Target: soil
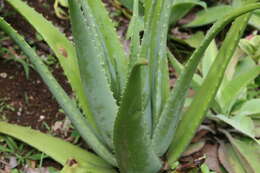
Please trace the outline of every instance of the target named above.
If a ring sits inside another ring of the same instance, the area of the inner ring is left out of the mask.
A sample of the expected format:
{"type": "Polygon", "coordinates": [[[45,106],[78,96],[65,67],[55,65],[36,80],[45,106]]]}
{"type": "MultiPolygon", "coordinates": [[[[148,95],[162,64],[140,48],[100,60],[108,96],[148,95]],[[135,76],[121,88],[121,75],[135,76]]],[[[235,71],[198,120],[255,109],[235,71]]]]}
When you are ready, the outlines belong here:
{"type": "MultiPolygon", "coordinates": [[[[4,100],[5,104],[13,108],[9,109],[5,109],[3,113],[5,117],[1,117],[6,119],[10,122],[15,124],[19,124],[25,126],[29,126],[35,129],[44,131],[48,130],[43,124],[44,121],[50,128],[56,121],[64,119],[64,114],[59,111],[59,106],[52,96],[48,89],[39,76],[35,71],[31,69],[29,75],[29,79],[27,79],[24,70],[22,66],[12,61],[6,62],[2,59],[0,59],[0,74],[2,74],[0,78],[0,97],[4,100]]],[[[54,69],[54,74],[67,91],[70,90],[62,73],[59,69],[54,69]]]]}
{"type": "MultiPolygon", "coordinates": [[[[0,73],[7,74],[7,78],[0,78],[0,98],[4,98],[5,102],[15,110],[5,109],[3,113],[6,119],[12,123],[28,126],[39,130],[46,131],[46,126],[41,122],[45,122],[49,127],[53,126],[55,122],[64,119],[64,114],[59,111],[60,108],[37,73],[31,69],[30,72],[30,78],[27,80],[22,66],[14,62],[5,63],[6,59],[10,55],[1,55],[4,57],[0,57],[0,73]]],[[[25,19],[21,16],[9,5],[3,1],[4,7],[3,11],[0,11],[0,16],[4,16],[7,21],[20,33],[22,34],[29,43],[37,48],[38,55],[46,55],[50,54],[54,56],[52,51],[48,47],[45,42],[37,39],[36,36],[35,31],[25,19]]],[[[54,0],[25,0],[28,4],[50,21],[68,36],[71,36],[70,24],[68,20],[63,20],[57,17],[53,9],[54,0]]],[[[126,33],[126,29],[129,21],[124,16],[117,14],[113,14],[113,18],[117,21],[116,25],[119,33],[122,37],[126,33]]],[[[55,76],[68,93],[71,94],[71,90],[63,73],[61,68],[52,68],[55,76]]],[[[9,40],[1,42],[1,45],[15,53],[20,50],[13,50],[13,47],[17,47],[9,40]]],[[[111,14],[117,10],[112,4],[111,1],[105,0],[104,1],[111,14]]],[[[124,42],[125,48],[127,43],[124,42]]]]}

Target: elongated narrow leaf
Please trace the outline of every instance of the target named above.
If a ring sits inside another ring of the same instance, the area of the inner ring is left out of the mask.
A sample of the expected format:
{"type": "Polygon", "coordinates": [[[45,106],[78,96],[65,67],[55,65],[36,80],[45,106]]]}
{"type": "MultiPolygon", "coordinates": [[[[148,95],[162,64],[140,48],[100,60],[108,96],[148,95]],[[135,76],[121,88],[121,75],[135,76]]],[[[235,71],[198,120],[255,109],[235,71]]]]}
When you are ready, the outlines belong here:
{"type": "Polygon", "coordinates": [[[145,118],[144,109],[144,104],[143,100],[144,94],[142,89],[145,81],[142,74],[142,68],[148,68],[146,67],[142,67],[140,63],[134,66],[129,78],[129,80],[125,92],[123,96],[122,101],[116,121],[114,131],[114,140],[116,155],[121,172],[126,173],[156,173],[160,169],[161,165],[159,158],[155,154],[152,149],[145,118]]]}
{"type": "MultiPolygon", "coordinates": [[[[179,75],[180,74],[182,73],[184,69],[184,65],[181,64],[173,55],[169,50],[168,53],[168,57],[170,62],[172,66],[176,71],[179,75]]],[[[202,82],[202,78],[197,74],[194,74],[192,81],[192,85],[191,83],[192,88],[196,90],[197,89],[199,88],[202,82]]]]}
{"type": "Polygon", "coordinates": [[[111,166],[106,162],[100,158],[95,155],[69,143],[62,140],[29,128],[10,124],[5,122],[0,122],[0,133],[6,134],[16,138],[45,153],[51,157],[55,160],[63,165],[67,164],[66,163],[69,159],[73,159],[77,160],[80,164],[84,164],[90,168],[100,167],[101,168],[111,168],[111,166]]]}
{"type": "Polygon", "coordinates": [[[198,0],[184,0],[186,1],[180,0],[176,0],[174,1],[173,2],[172,9],[172,13],[170,19],[170,23],[171,25],[175,25],[177,21],[186,15],[194,6],[199,5],[205,8],[207,6],[205,2],[198,0]]]}
{"type": "MultiPolygon", "coordinates": [[[[190,106],[186,112],[182,115],[182,119],[179,124],[176,132],[172,142],[168,156],[171,163],[173,163],[181,154],[187,146],[192,138],[196,130],[204,118],[207,111],[215,96],[221,82],[223,78],[225,70],[231,58],[241,36],[247,24],[250,14],[246,14],[245,16],[242,16],[235,21],[227,35],[225,40],[206,78],[205,78],[201,87],[197,92],[190,106]]],[[[215,24],[215,26],[224,24],[228,22],[233,18],[260,7],[260,4],[252,4],[240,9],[234,11],[229,15],[224,18],[220,21],[215,24]]],[[[169,136],[174,134],[174,128],[170,128],[169,136]]],[[[190,77],[188,77],[190,80],[195,70],[193,70],[190,77]]],[[[171,124],[176,122],[176,117],[174,117],[175,122],[171,120],[171,124]]],[[[213,33],[217,32],[213,28],[213,33]]],[[[191,58],[191,65],[195,64],[193,63],[191,58]]],[[[157,143],[159,145],[159,139],[157,143]]],[[[208,40],[209,42],[212,40],[208,40]]],[[[169,117],[167,120],[169,121],[169,117]]]]}
{"type": "Polygon", "coordinates": [[[75,48],[72,44],[66,37],[63,33],[62,33],[48,21],[40,14],[30,7],[24,2],[20,0],[5,0],[9,3],[22,15],[23,15],[30,24],[36,29],[51,48],[57,57],[71,86],[75,93],[80,105],[88,119],[93,127],[96,127],[92,116],[88,109],[87,99],[85,98],[80,78],[79,68],[78,67],[75,48]]]}
{"type": "Polygon", "coordinates": [[[130,64],[129,62],[130,68],[128,69],[132,69],[131,68],[139,57],[140,49],[141,48],[140,43],[140,33],[144,28],[143,24],[144,26],[143,20],[139,14],[139,0],[134,0],[133,15],[130,22],[127,33],[127,37],[131,39],[130,48],[130,64]]]}
{"type": "MultiPolygon", "coordinates": [[[[186,27],[198,27],[209,24],[213,23],[218,20],[220,19],[233,9],[235,8],[242,7],[241,3],[244,1],[242,1],[237,4],[230,6],[232,5],[226,5],[222,4],[199,11],[196,15],[196,18],[192,21],[189,23],[184,26],[186,27]]],[[[249,21],[249,24],[257,29],[260,29],[260,14],[258,13],[253,13],[249,21]]]]}
{"type": "Polygon", "coordinates": [[[168,29],[169,18],[171,13],[172,0],[160,0],[154,1],[145,1],[145,6],[146,10],[145,15],[145,32],[143,40],[140,54],[141,58],[146,58],[149,62],[149,67],[145,73],[149,73],[149,76],[146,87],[150,93],[146,111],[148,115],[148,121],[151,119],[153,120],[153,124],[151,126],[151,121],[146,123],[151,127],[156,125],[158,121],[163,107],[168,97],[169,92],[168,75],[168,66],[166,53],[167,53],[166,45],[168,29]]]}
{"type": "Polygon", "coordinates": [[[179,6],[177,5],[187,4],[185,5],[190,4],[198,5],[204,8],[207,8],[207,4],[205,2],[197,0],[176,0],[173,2],[173,6],[179,6]]]}
{"type": "Polygon", "coordinates": [[[168,22],[172,25],[175,25],[179,19],[180,19],[186,15],[195,5],[196,4],[178,4],[172,7],[172,13],[170,18],[170,22],[168,22]]]}
{"type": "MultiPolygon", "coordinates": [[[[212,40],[222,28],[230,22],[236,17],[256,8],[260,6],[258,3],[253,5],[249,5],[245,8],[236,10],[232,12],[232,13],[216,23],[210,30],[206,36],[200,47],[196,49],[192,56],[186,65],[185,69],[177,81],[174,89],[171,93],[169,98],[164,108],[159,122],[155,130],[153,138],[153,145],[155,150],[157,154],[162,155],[167,149],[172,141],[175,131],[177,125],[181,117],[181,110],[182,110],[186,94],[189,88],[194,74],[203,54],[212,40]]],[[[214,99],[214,93],[218,86],[212,84],[212,80],[218,84],[222,78],[219,67],[223,68],[222,71],[225,71],[225,66],[221,64],[223,60],[216,58],[219,62],[215,66],[216,69],[210,70],[212,71],[208,78],[204,80],[204,86],[197,92],[199,93],[196,97],[197,101],[193,101],[193,105],[191,110],[193,111],[186,114],[193,114],[188,116],[183,116],[185,119],[185,128],[183,125],[181,128],[180,137],[178,133],[178,139],[176,142],[182,139],[186,144],[190,139],[201,121],[200,116],[202,118],[209,105],[213,96],[214,99]],[[190,135],[182,134],[187,130],[183,130],[188,127],[190,122],[194,122],[194,129],[189,128],[190,135]],[[193,117],[196,113],[198,116],[197,121],[191,120],[189,118],[193,117]],[[192,109],[201,109],[202,112],[196,111],[192,109]],[[219,76],[220,74],[219,78],[215,78],[217,72],[219,76]],[[205,91],[209,92],[208,95],[205,95],[205,91]],[[209,97],[211,99],[206,99],[205,96],[209,97]],[[206,87],[212,87],[210,90],[206,87]],[[201,97],[203,94],[203,100],[201,97]],[[213,90],[214,92],[210,91],[213,90]]],[[[229,47],[225,46],[226,49],[229,48],[228,54],[225,56],[222,56],[223,52],[218,56],[224,58],[228,55],[232,56],[232,51],[236,45],[240,37],[240,30],[246,23],[241,19],[244,25],[240,26],[240,23],[235,26],[236,32],[229,32],[237,35],[233,35],[228,38],[232,38],[232,42],[228,42],[229,47]],[[229,44],[233,43],[232,48],[229,44]],[[233,42],[233,38],[235,42],[233,42]]],[[[177,144],[181,147],[187,147],[183,144],[177,144]]],[[[178,157],[179,155],[182,153],[178,153],[178,157]]],[[[227,58],[226,61],[229,62],[227,58]]]]}
{"type": "Polygon", "coordinates": [[[73,124],[79,132],[82,137],[92,148],[98,154],[108,162],[112,164],[112,165],[116,165],[116,161],[114,157],[103,145],[97,138],[93,132],[89,124],[79,111],[75,104],[66,93],[58,83],[45,65],[40,59],[35,52],[13,28],[0,17],[0,28],[5,32],[19,45],[22,50],[28,57],[47,86],[62,108],[73,124]]]}
{"type": "Polygon", "coordinates": [[[113,148],[112,139],[113,128],[114,122],[117,112],[117,105],[110,88],[105,70],[102,64],[104,64],[104,57],[106,56],[102,46],[102,41],[100,40],[99,33],[96,26],[95,19],[92,14],[92,10],[89,6],[88,2],[84,0],[70,0],[69,3],[71,20],[72,24],[72,29],[75,40],[78,57],[79,66],[83,85],[85,94],[89,103],[89,107],[91,112],[94,116],[98,129],[106,143],[111,148],[113,148]]]}
{"type": "Polygon", "coordinates": [[[77,163],[67,163],[60,172],[61,173],[118,173],[114,170],[105,169],[95,168],[89,168],[81,164],[77,163]]]}
{"type": "Polygon", "coordinates": [[[83,0],[88,7],[90,11],[84,11],[88,13],[92,13],[92,19],[95,25],[96,31],[99,37],[101,43],[102,49],[105,53],[104,61],[108,67],[109,73],[111,77],[111,87],[115,97],[119,101],[124,89],[128,72],[128,59],[127,59],[122,45],[117,34],[112,21],[109,17],[108,13],[102,1],[100,0],[83,0]]]}
{"type": "Polygon", "coordinates": [[[228,13],[232,11],[233,8],[231,6],[227,5],[219,5],[217,6],[205,9],[201,11],[196,14],[196,18],[191,22],[188,24],[184,26],[186,27],[194,27],[206,25],[214,22],[228,14],[228,13]]]}
{"type": "Polygon", "coordinates": [[[253,81],[260,73],[260,66],[255,66],[255,67],[250,69],[244,73],[241,74],[237,76],[226,84],[220,93],[218,93],[218,101],[222,107],[225,112],[228,113],[230,110],[236,99],[239,95],[246,87],[249,83],[253,81]]]}

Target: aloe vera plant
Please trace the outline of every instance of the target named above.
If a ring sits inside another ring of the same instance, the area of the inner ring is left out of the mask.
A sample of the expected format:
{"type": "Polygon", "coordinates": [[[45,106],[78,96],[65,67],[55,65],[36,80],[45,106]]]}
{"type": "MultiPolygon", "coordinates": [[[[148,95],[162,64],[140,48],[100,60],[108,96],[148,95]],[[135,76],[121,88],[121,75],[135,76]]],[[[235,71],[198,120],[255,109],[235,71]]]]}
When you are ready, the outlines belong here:
{"type": "Polygon", "coordinates": [[[247,24],[250,14],[246,14],[260,7],[260,3],[253,3],[233,11],[228,15],[214,24],[199,47],[195,51],[182,71],[174,89],[170,91],[169,84],[169,79],[166,41],[173,0],[144,0],[144,23],[140,20],[139,1],[134,0],[132,22],[128,34],[131,40],[131,53],[127,56],[124,52],[108,14],[100,0],[68,0],[70,17],[75,44],[72,43],[51,24],[35,11],[20,0],[6,0],[29,21],[32,26],[39,32],[55,53],[75,93],[78,105],[66,94],[41,60],[34,51],[24,40],[4,19],[0,17],[0,28],[10,36],[20,47],[28,57],[62,108],[84,140],[94,151],[96,155],[60,140],[28,128],[9,124],[5,122],[0,122],[0,132],[17,138],[46,153],[64,166],[63,172],[85,172],[108,173],[119,172],[113,167],[118,167],[121,173],[155,173],[162,169],[164,161],[160,157],[166,154],[171,144],[170,161],[176,161],[185,149],[214,99],[233,51],[247,24]],[[234,19],[236,19],[224,43],[224,47],[219,53],[219,58],[212,65],[205,79],[199,88],[197,95],[183,117],[182,109],[186,98],[186,93],[193,81],[193,77],[206,49],[217,34],[234,19]],[[144,35],[141,41],[140,33],[143,29],[144,35]],[[226,43],[231,45],[230,49],[226,50],[226,43]],[[188,123],[192,117],[194,122],[188,123]]]}

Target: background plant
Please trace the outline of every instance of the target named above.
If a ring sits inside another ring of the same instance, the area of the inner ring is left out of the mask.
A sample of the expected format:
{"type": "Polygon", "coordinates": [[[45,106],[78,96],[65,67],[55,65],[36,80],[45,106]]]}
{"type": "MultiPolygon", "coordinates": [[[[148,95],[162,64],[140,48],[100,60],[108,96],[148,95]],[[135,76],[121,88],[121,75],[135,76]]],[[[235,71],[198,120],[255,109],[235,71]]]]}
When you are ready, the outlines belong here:
{"type": "Polygon", "coordinates": [[[170,91],[168,84],[169,80],[166,43],[167,37],[168,25],[173,3],[171,0],[144,1],[144,35],[140,45],[140,34],[142,30],[140,26],[139,1],[135,0],[133,16],[129,33],[131,40],[131,52],[128,59],[125,54],[110,20],[104,7],[100,1],[73,0],[69,1],[70,14],[75,42],[75,46],[63,35],[40,15],[19,0],[6,0],[13,6],[31,23],[53,50],[59,60],[72,87],[75,92],[78,105],[68,96],[56,81],[48,69],[29,46],[2,18],[0,26],[21,48],[29,58],[55,97],[82,137],[100,157],[79,148],[63,141],[30,129],[9,124],[1,121],[0,132],[17,138],[37,148],[64,165],[64,172],[72,171],[115,172],[112,166],[118,166],[121,172],[157,172],[162,168],[162,163],[159,157],[165,154],[171,144],[174,149],[169,152],[171,162],[176,160],[181,154],[189,143],[197,128],[203,119],[216,94],[230,60],[241,36],[247,24],[250,14],[245,15],[235,21],[228,34],[218,55],[187,111],[183,115],[182,110],[188,88],[192,82],[192,78],[203,55],[208,46],[217,34],[229,23],[237,17],[260,7],[260,4],[251,4],[233,11],[223,19],[214,24],[199,47],[194,52],[180,76],[174,89],[170,91]],[[227,52],[227,43],[230,47],[227,52]],[[78,106],[82,109],[82,114],[78,106]],[[190,127],[187,131],[186,126],[190,127]]]}
{"type": "MultiPolygon", "coordinates": [[[[215,104],[212,105],[208,113],[208,118],[218,122],[218,130],[226,135],[231,144],[228,144],[221,139],[219,139],[220,146],[219,155],[224,166],[228,172],[248,172],[252,171],[256,172],[258,165],[253,163],[259,161],[258,157],[260,148],[258,139],[258,119],[259,111],[258,107],[259,101],[257,94],[251,95],[250,92],[257,92],[248,88],[249,85],[254,85],[258,86],[255,81],[256,77],[260,75],[260,67],[254,60],[254,53],[247,53],[247,46],[243,44],[248,44],[248,46],[256,44],[258,36],[254,35],[251,40],[243,39],[240,40],[240,48],[237,48],[227,69],[226,70],[225,76],[222,82],[215,98],[215,104]],[[251,146],[253,152],[246,149],[247,153],[250,157],[244,156],[246,153],[240,151],[245,150],[244,146],[251,146]],[[227,128],[227,124],[235,129],[223,130],[227,128]],[[231,149],[230,153],[227,152],[231,149]]],[[[196,91],[196,87],[200,85],[209,68],[216,57],[218,50],[216,43],[213,40],[212,42],[206,51],[200,66],[200,74],[196,75],[192,82],[194,82],[193,87],[196,91]]],[[[169,53],[169,58],[175,68],[180,70],[184,67],[175,59],[173,55],[169,53]]],[[[186,41],[196,47],[194,43],[194,39],[201,39],[204,37],[197,37],[202,33],[198,33],[186,41]]],[[[190,101],[187,101],[186,106],[188,107],[190,101]]],[[[199,144],[196,146],[200,147],[199,144]]]]}

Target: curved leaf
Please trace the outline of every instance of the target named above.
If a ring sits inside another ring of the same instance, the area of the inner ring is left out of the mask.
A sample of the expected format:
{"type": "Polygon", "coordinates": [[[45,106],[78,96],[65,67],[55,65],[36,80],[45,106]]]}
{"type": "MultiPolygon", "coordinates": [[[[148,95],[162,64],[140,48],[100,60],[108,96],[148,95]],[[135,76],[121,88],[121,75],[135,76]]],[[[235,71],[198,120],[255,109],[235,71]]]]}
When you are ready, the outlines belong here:
{"type": "Polygon", "coordinates": [[[145,120],[144,107],[143,98],[144,94],[142,89],[145,81],[142,74],[142,69],[147,67],[141,67],[141,63],[134,66],[129,78],[129,80],[123,96],[121,106],[115,123],[114,134],[114,140],[116,155],[121,172],[126,173],[156,173],[160,169],[161,165],[159,158],[155,154],[152,149],[147,127],[145,120]]]}
{"type": "Polygon", "coordinates": [[[128,60],[126,56],[122,45],[120,41],[112,21],[109,17],[108,13],[102,1],[100,0],[83,0],[89,6],[89,10],[84,12],[92,13],[93,24],[95,24],[96,32],[99,36],[99,41],[101,42],[102,48],[106,55],[104,58],[104,63],[106,63],[108,67],[109,73],[111,77],[111,87],[114,94],[115,98],[119,101],[123,92],[126,83],[126,79],[128,72],[128,60]]]}
{"type": "MultiPolygon", "coordinates": [[[[245,13],[260,7],[260,4],[253,4],[233,11],[232,13],[216,23],[213,26],[208,33],[198,49],[196,49],[192,56],[189,60],[184,71],[180,76],[176,83],[175,87],[171,93],[169,98],[164,108],[158,124],[156,127],[153,137],[153,144],[155,152],[159,155],[161,155],[165,152],[172,141],[177,126],[181,117],[181,110],[182,110],[186,94],[189,88],[194,74],[203,54],[212,40],[223,28],[226,25],[230,22],[235,18],[245,13]]],[[[233,50],[240,37],[240,34],[243,30],[246,24],[244,19],[240,19],[238,25],[233,27],[235,32],[231,31],[227,40],[225,44],[224,50],[219,55],[220,59],[216,58],[218,62],[214,66],[210,73],[211,73],[204,81],[204,87],[203,84],[200,90],[199,90],[195,100],[190,107],[190,111],[185,114],[191,114],[188,116],[182,116],[185,120],[185,125],[181,127],[182,132],[178,132],[178,139],[176,142],[182,139],[186,144],[192,136],[200,122],[211,101],[214,96],[220,82],[223,74],[219,72],[225,71],[226,66],[221,64],[225,63],[229,63],[229,58],[233,55],[233,50]],[[194,122],[194,129],[189,128],[190,135],[182,134],[187,130],[183,130],[188,127],[190,122],[194,122]],[[189,118],[193,117],[195,113],[198,117],[196,121],[190,120],[189,118]],[[216,82],[216,86],[212,84],[216,82]],[[225,45],[228,43],[229,47],[225,45]],[[241,25],[242,22],[245,25],[241,25]],[[203,99],[200,97],[203,95],[203,99]],[[224,63],[222,58],[224,58],[224,63]],[[198,111],[199,108],[201,112],[198,111]],[[232,44],[232,47],[229,45],[232,44]],[[236,34],[238,35],[231,35],[236,34]],[[230,48],[227,50],[225,49],[230,48]]],[[[187,147],[180,143],[178,145],[181,147],[187,147]]],[[[249,18],[248,14],[246,17],[249,18]]],[[[180,154],[178,152],[178,157],[180,154]]],[[[172,159],[175,160],[176,158],[172,159]]]]}
{"type": "Polygon", "coordinates": [[[224,115],[217,115],[216,118],[221,120],[230,125],[236,129],[249,137],[253,139],[255,139],[255,127],[253,121],[250,117],[242,115],[237,115],[233,117],[230,118],[224,115]]]}
{"type": "Polygon", "coordinates": [[[79,67],[80,71],[85,94],[89,103],[90,110],[93,115],[99,131],[107,145],[111,148],[113,148],[112,139],[114,121],[117,113],[118,108],[112,92],[110,88],[105,70],[103,66],[105,59],[105,52],[101,50],[103,50],[102,42],[100,38],[100,34],[96,26],[95,19],[93,16],[92,10],[86,0],[69,0],[69,6],[72,25],[72,29],[75,40],[75,44],[78,56],[79,67]]]}
{"type": "Polygon", "coordinates": [[[243,104],[239,110],[235,111],[234,115],[235,114],[244,115],[249,115],[260,114],[260,98],[256,99],[252,99],[248,101],[247,101],[243,104]]]}
{"type": "Polygon", "coordinates": [[[110,165],[106,162],[100,158],[95,155],[80,148],[68,142],[66,142],[61,139],[50,136],[35,130],[29,128],[16,125],[14,125],[4,122],[0,122],[0,133],[2,133],[16,138],[45,153],[64,166],[69,159],[74,159],[85,166],[90,169],[93,168],[105,168],[111,171],[112,173],[112,169],[110,165]]]}
{"type": "Polygon", "coordinates": [[[148,67],[144,73],[149,73],[146,83],[146,89],[151,94],[146,97],[147,102],[146,110],[147,124],[151,130],[148,131],[152,131],[152,129],[157,123],[161,113],[163,106],[166,102],[169,94],[169,86],[168,82],[169,78],[168,69],[167,57],[166,53],[167,49],[166,45],[167,39],[168,27],[169,19],[171,12],[172,0],[155,0],[150,1],[146,0],[144,6],[145,4],[145,28],[144,37],[142,43],[140,57],[145,58],[149,61],[148,67]]]}
{"type": "Polygon", "coordinates": [[[55,79],[51,73],[46,66],[37,55],[35,52],[25,41],[8,23],[3,20],[5,19],[0,18],[0,28],[5,32],[19,45],[22,50],[28,57],[43,80],[53,95],[73,124],[79,132],[82,137],[92,148],[96,152],[103,158],[108,162],[112,164],[112,165],[116,165],[116,161],[114,157],[103,145],[95,135],[90,126],[79,110],[74,103],[55,79]]]}
{"type": "Polygon", "coordinates": [[[232,6],[226,5],[219,5],[217,6],[205,9],[201,11],[196,14],[196,18],[191,22],[185,25],[185,27],[196,27],[206,25],[214,22],[222,18],[232,11],[232,6]]]}
{"type": "Polygon", "coordinates": [[[139,5],[139,0],[134,0],[133,15],[130,22],[127,33],[127,37],[129,40],[129,38],[131,39],[130,48],[130,55],[129,72],[136,61],[139,57],[138,55],[140,52],[140,47],[141,49],[140,42],[140,33],[144,28],[144,22],[142,17],[140,16],[139,12],[138,3],[139,5]]]}
{"type": "Polygon", "coordinates": [[[57,57],[70,84],[72,88],[75,93],[80,105],[88,119],[93,127],[95,127],[95,123],[91,114],[88,109],[88,104],[86,99],[84,95],[82,84],[80,79],[80,75],[76,56],[76,52],[74,47],[71,42],[67,39],[65,35],[62,33],[40,14],[30,7],[24,2],[20,0],[6,0],[9,4],[13,6],[20,14],[24,16],[29,23],[39,32],[45,41],[46,41],[57,57]]]}
{"type": "MultiPolygon", "coordinates": [[[[198,127],[202,121],[208,109],[214,98],[225,73],[225,70],[232,56],[240,38],[247,24],[250,14],[242,16],[235,21],[227,35],[225,40],[208,74],[204,80],[200,88],[197,92],[190,106],[187,111],[183,114],[180,122],[177,129],[171,145],[168,156],[170,163],[173,163],[181,154],[187,146],[192,138],[198,127]]],[[[214,25],[222,25],[226,23],[232,19],[247,12],[254,10],[256,8],[260,8],[260,4],[251,4],[237,10],[235,10],[229,15],[224,18],[220,21],[214,25]]],[[[176,123],[176,117],[174,117],[175,121],[171,121],[171,123],[176,123]]],[[[168,133],[174,133],[174,127],[172,131],[168,133]]],[[[189,76],[189,80],[193,77],[191,76],[193,75],[189,76]]],[[[216,31],[214,28],[213,32],[214,34],[216,31]]],[[[208,45],[209,44],[212,39],[208,41],[208,45]]],[[[161,140],[158,140],[157,144],[162,145],[158,143],[161,140]]],[[[193,74],[194,73],[195,69],[193,69],[193,74]]],[[[189,62],[193,65],[194,63],[189,62]]],[[[181,97],[177,97],[178,99],[181,97]]]]}
{"type": "Polygon", "coordinates": [[[189,4],[198,5],[206,9],[207,8],[207,4],[205,2],[197,0],[175,0],[173,3],[173,7],[176,6],[185,4],[189,4]]]}
{"type": "Polygon", "coordinates": [[[253,81],[260,73],[260,66],[256,66],[237,76],[233,79],[227,83],[218,95],[217,99],[219,103],[225,112],[228,113],[236,100],[236,99],[240,94],[246,87],[249,83],[253,81]]]}

